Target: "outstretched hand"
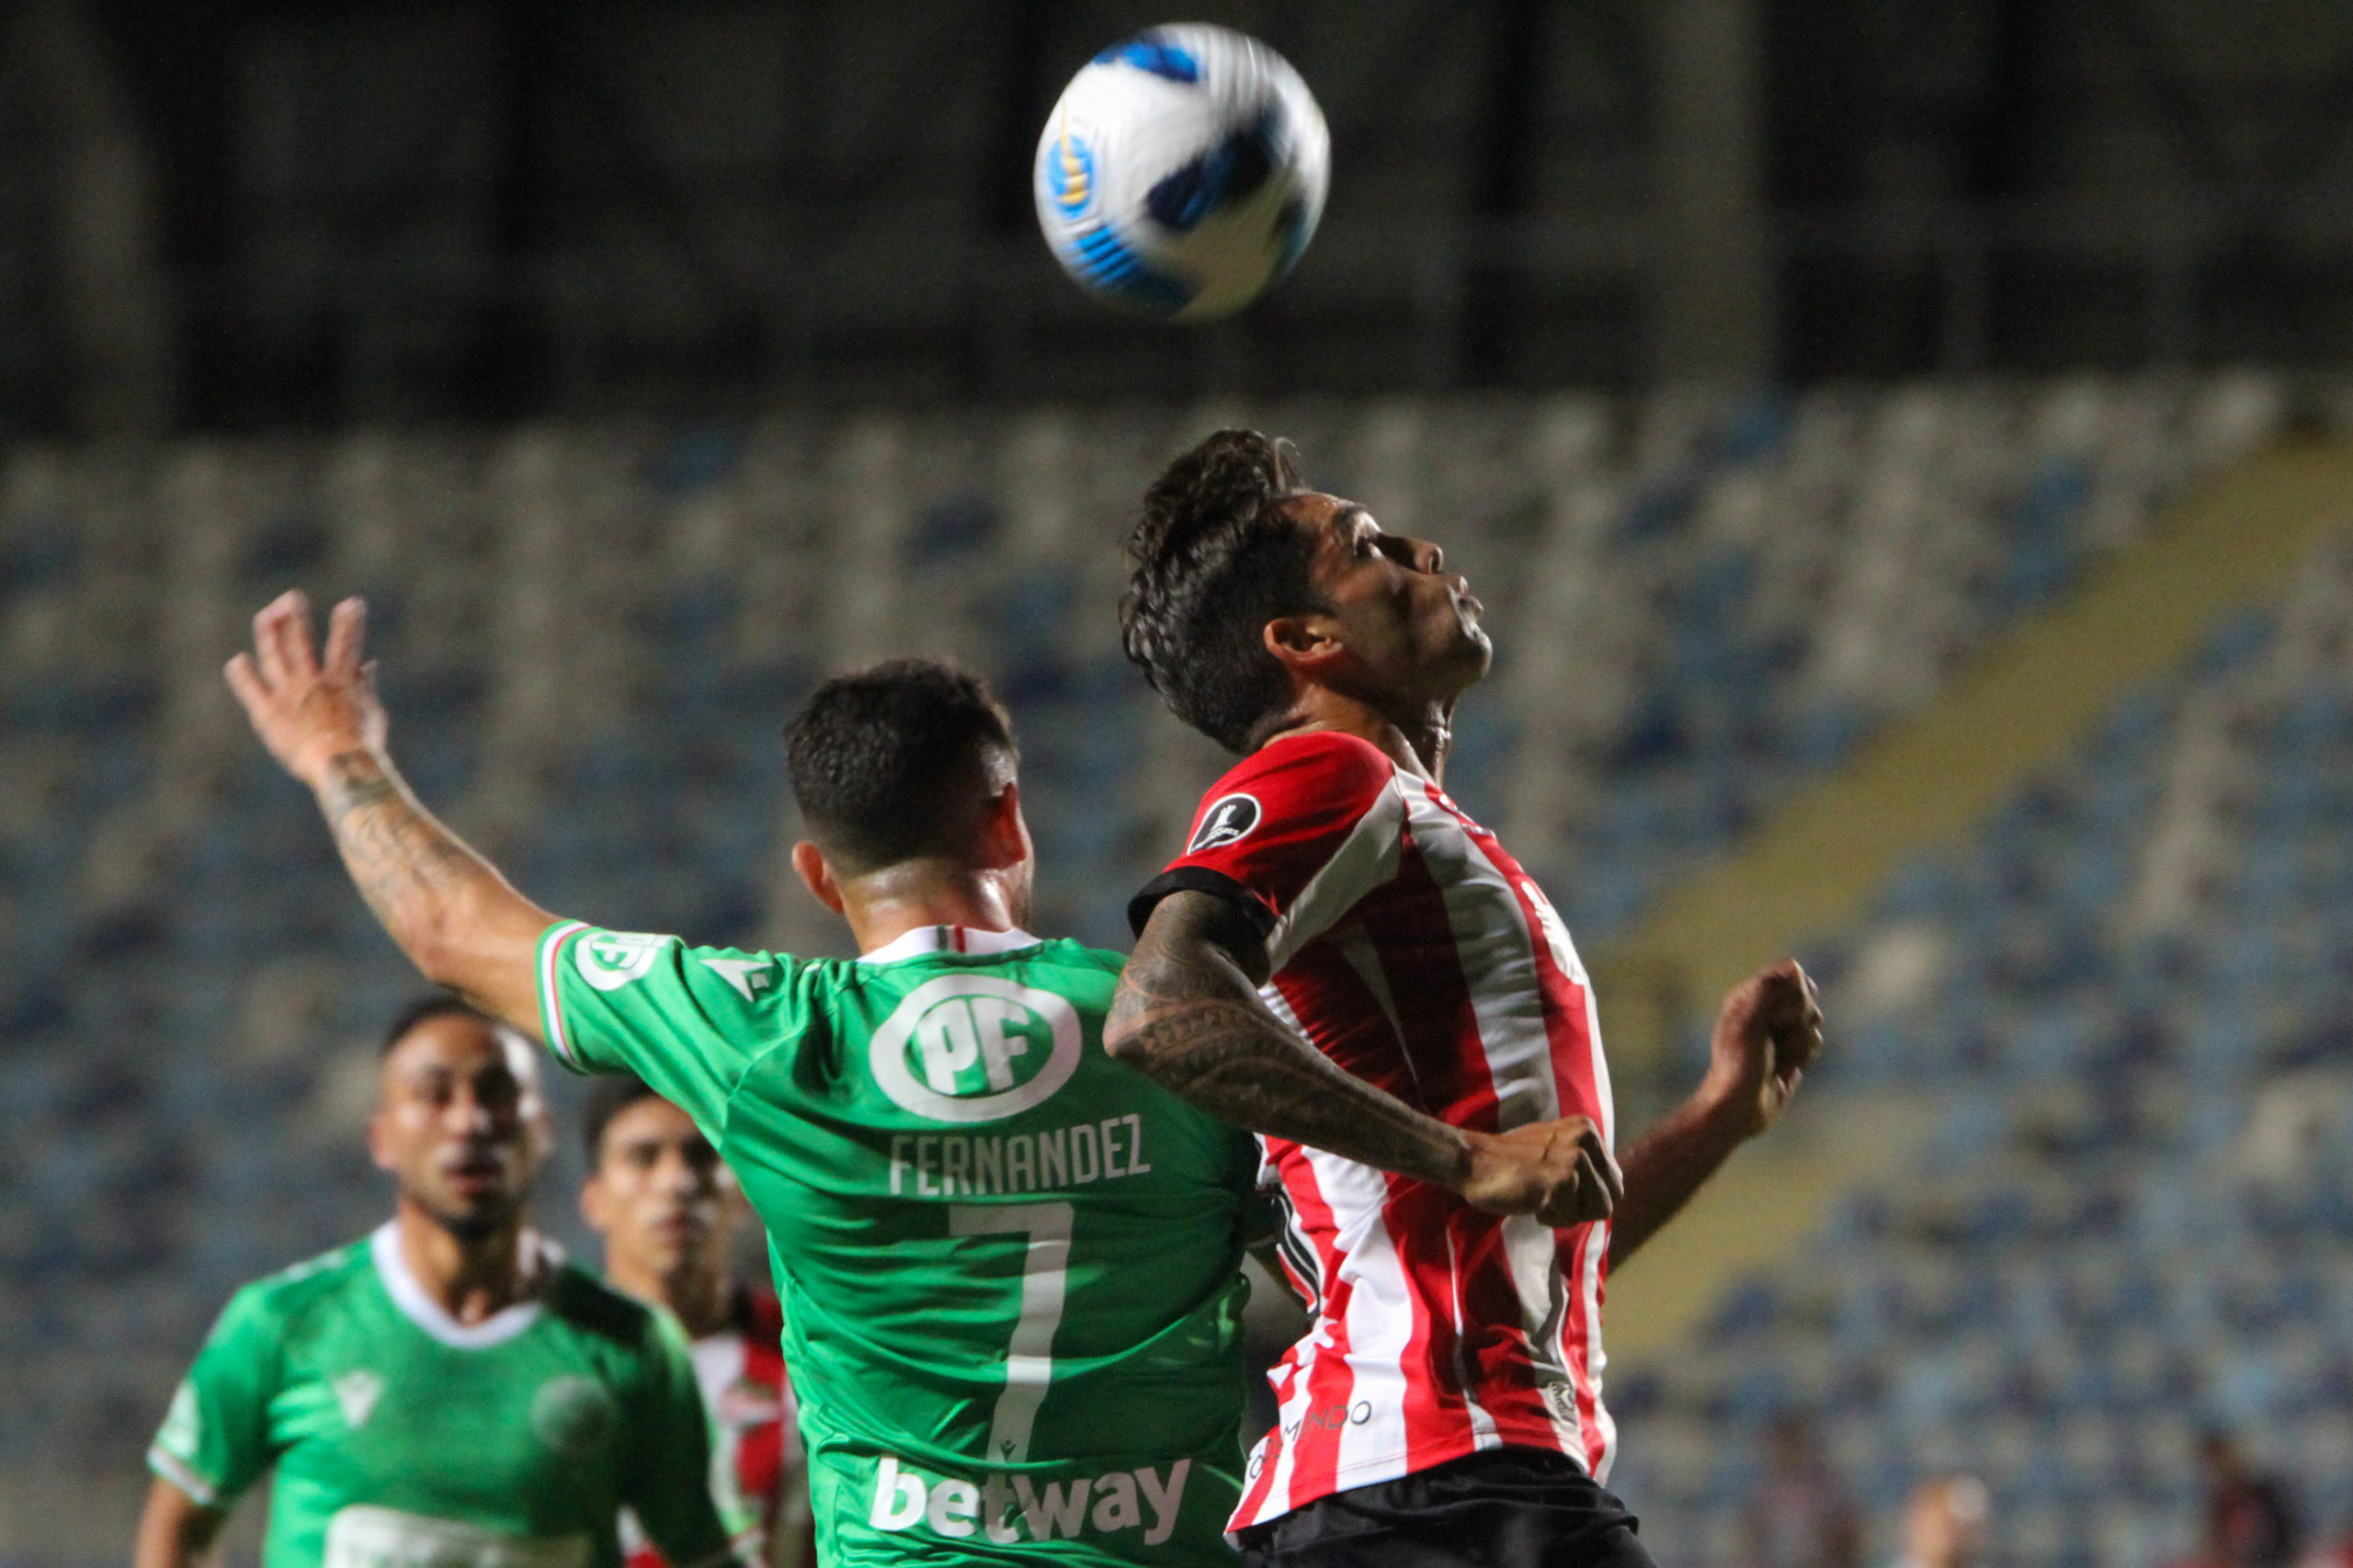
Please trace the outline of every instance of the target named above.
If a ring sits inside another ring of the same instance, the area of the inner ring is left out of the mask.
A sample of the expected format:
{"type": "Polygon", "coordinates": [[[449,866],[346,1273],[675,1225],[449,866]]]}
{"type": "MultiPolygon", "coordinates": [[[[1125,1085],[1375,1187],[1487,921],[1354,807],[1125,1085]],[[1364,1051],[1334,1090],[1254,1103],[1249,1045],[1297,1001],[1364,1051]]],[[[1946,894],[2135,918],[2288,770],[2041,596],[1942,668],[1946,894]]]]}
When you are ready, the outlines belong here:
{"type": "Polygon", "coordinates": [[[1461,1189],[1464,1200],[1485,1212],[1507,1215],[1532,1214],[1547,1225],[1562,1227],[1608,1218],[1623,1192],[1623,1177],[1597,1124],[1587,1117],[1574,1116],[1528,1125],[1499,1134],[1472,1134],[1471,1175],[1461,1189]]]}
{"type": "Polygon", "coordinates": [[[254,618],[255,651],[233,656],[224,671],[229,685],[267,748],[298,780],[317,789],[334,757],[353,751],[381,753],[387,735],[386,715],[374,689],[374,666],[362,661],[367,605],[358,597],[345,598],[332,610],[323,660],[313,647],[308,600],[300,589],[290,589],[254,618]]]}
{"type": "Polygon", "coordinates": [[[1814,983],[1796,960],[1785,959],[1751,975],[1726,994],[1713,1029],[1711,1065],[1701,1093],[1726,1131],[1739,1138],[1753,1137],[1776,1122],[1795,1093],[1805,1068],[1814,1061],[1824,1045],[1824,1017],[1814,983]]]}

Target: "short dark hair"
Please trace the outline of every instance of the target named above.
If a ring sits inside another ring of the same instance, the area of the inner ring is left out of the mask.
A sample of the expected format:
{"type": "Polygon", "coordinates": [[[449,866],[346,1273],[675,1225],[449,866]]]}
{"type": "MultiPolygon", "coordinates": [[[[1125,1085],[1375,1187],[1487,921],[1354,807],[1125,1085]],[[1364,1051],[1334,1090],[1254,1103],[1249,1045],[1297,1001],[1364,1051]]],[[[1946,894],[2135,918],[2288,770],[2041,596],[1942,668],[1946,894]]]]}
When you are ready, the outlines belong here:
{"type": "Polygon", "coordinates": [[[1231,751],[1246,752],[1263,738],[1264,729],[1289,709],[1292,692],[1282,665],[1263,645],[1263,628],[1270,619],[1327,608],[1311,575],[1317,541],[1287,515],[1284,503],[1305,490],[1294,447],[1254,431],[1221,429],[1173,461],[1144,494],[1142,513],[1126,542],[1132,574],[1120,606],[1124,649],[1173,713],[1231,751]]]}
{"type": "Polygon", "coordinates": [[[456,1017],[474,1019],[494,1029],[501,1028],[498,1021],[453,995],[444,993],[435,993],[419,996],[409,1003],[396,1015],[380,1040],[378,1054],[380,1061],[387,1057],[411,1033],[425,1023],[445,1017],[456,1017]]]}
{"type": "Polygon", "coordinates": [[[832,677],[815,688],[786,731],[790,785],[812,835],[828,851],[868,869],[925,856],[961,856],[970,852],[978,812],[997,767],[1017,765],[1018,752],[1008,714],[976,676],[942,661],[902,658],[832,677]]]}
{"type": "Polygon", "coordinates": [[[601,1167],[602,1140],[611,1122],[625,1110],[642,1100],[660,1097],[656,1090],[636,1075],[627,1074],[597,1076],[590,1087],[583,1122],[584,1146],[589,1174],[594,1174],[601,1167]]]}

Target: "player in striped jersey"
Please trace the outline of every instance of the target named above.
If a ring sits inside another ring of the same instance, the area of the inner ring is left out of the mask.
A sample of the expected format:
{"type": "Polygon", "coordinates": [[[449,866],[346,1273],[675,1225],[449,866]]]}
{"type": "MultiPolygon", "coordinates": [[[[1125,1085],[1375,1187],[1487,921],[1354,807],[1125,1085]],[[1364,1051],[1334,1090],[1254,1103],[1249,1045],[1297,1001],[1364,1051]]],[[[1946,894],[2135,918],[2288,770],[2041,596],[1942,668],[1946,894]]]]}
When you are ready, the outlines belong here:
{"type": "Polygon", "coordinates": [[[1761,970],[1725,998],[1702,1087],[1627,1155],[1615,1209],[1562,1227],[1483,1212],[1455,1196],[1468,1137],[1581,1117],[1615,1144],[1613,1108],[1591,990],[1567,931],[1532,879],[1441,787],[1454,705],[1491,663],[1480,605],[1431,543],[1383,533],[1362,506],[1305,488],[1289,444],[1228,430],[1178,459],[1151,491],[1129,549],[1135,571],[1121,611],[1127,650],[1176,713],[1245,758],[1206,796],[1184,854],[1133,903],[1140,940],[1116,1001],[1108,1044],[1197,1105],[1260,1132],[1290,1210],[1284,1259],[1318,1320],[1273,1375],[1281,1417],[1252,1458],[1233,1526],[1247,1562],[1270,1565],[1646,1564],[1631,1516],[1604,1490],[1615,1434],[1601,1398],[1603,1279],[1677,1211],[1738,1144],[1776,1119],[1822,1040],[1812,984],[1793,961],[1761,970]],[[1397,1105],[1386,1142],[1349,1142],[1381,1101],[1397,1105]]]}
{"type": "MultiPolygon", "coordinates": [[[[631,1074],[596,1079],[583,1125],[588,1174],[581,1193],[581,1212],[604,1243],[606,1280],[617,1290],[668,1311],[687,1332],[711,1433],[710,1491],[721,1519],[744,1560],[771,1568],[806,1568],[815,1554],[794,1397],[780,1354],[781,1313],[778,1296],[767,1285],[737,1278],[731,1253],[743,1198],[733,1176],[689,1115],[631,1074]]],[[[632,1510],[620,1518],[624,1568],[668,1568],[664,1558],[632,1510]]]]}

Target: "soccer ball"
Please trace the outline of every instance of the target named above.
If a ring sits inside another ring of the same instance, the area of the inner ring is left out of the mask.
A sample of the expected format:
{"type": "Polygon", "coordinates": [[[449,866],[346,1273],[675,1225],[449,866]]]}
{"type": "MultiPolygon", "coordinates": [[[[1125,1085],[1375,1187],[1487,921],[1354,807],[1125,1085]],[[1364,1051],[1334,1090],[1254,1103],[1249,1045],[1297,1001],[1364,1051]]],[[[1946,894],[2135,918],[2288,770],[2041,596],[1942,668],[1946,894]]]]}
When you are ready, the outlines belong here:
{"type": "Polygon", "coordinates": [[[1035,164],[1035,200],[1044,234],[1063,267],[1091,293],[1176,321],[1202,322],[1237,312],[1288,272],[1304,250],[1320,219],[1329,181],[1329,134],[1321,112],[1301,76],[1275,51],[1245,35],[1218,26],[1189,24],[1154,28],[1106,49],[1078,73],[1063,94],[1040,138],[1035,164]]]}

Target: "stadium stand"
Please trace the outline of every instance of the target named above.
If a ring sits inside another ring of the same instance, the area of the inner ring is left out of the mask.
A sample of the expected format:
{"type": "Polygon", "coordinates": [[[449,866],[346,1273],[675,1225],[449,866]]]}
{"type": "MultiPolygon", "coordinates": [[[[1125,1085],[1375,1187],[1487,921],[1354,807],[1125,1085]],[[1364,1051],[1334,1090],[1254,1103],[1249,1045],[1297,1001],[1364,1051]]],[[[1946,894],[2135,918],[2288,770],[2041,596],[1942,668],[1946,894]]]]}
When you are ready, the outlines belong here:
{"type": "Polygon", "coordinates": [[[1739,1561],[1740,1517],[1775,1416],[1813,1414],[1843,1473],[1883,1518],[1922,1473],[1971,1468],[1993,1488],[1995,1562],[2126,1567],[2189,1560],[2199,1547],[2194,1443],[2202,1428],[2234,1432],[2290,1482],[2318,1540],[2343,1535],[2353,1503],[2353,1077],[2345,894],[2353,867],[2353,552],[2340,538],[2312,558],[2277,613],[2237,619],[2214,638],[2194,667],[2122,702],[2067,767],[2019,791],[1968,845],[1911,867],[1822,965],[1844,1004],[1840,1052],[1823,1078],[1852,1094],[1897,1085],[1935,1096],[1937,1130],[1901,1180],[1851,1199],[1804,1255],[1751,1278],[1722,1301],[1699,1352],[1622,1390],[1629,1493],[1645,1497],[1662,1561],[1739,1561]]]}
{"type": "MultiPolygon", "coordinates": [[[[0,1342],[18,1370],[0,1415],[0,1470],[128,1473],[189,1349],[231,1286],[358,1231],[381,1201],[355,1139],[369,1085],[365,1040],[413,988],[290,786],[244,735],[217,676],[250,611],[288,583],[370,596],[399,754],[419,790],[549,905],[613,924],[828,951],[840,940],[783,878],[777,726],[821,669],[900,651],[954,652],[995,679],[1024,731],[1028,798],[1046,860],[1039,923],[1123,947],[1122,902],[1173,845],[1215,758],[1157,708],[1116,652],[1117,536],[1141,486],[1170,452],[1215,423],[1245,418],[1299,438],[1313,479],[1445,541],[1503,631],[1498,690],[1466,711],[1454,791],[1524,848],[1589,946],[1887,719],[1927,703],[1965,653],[2143,534],[2156,501],[2279,430],[2290,400],[2263,376],[1709,395],[973,413],[783,414],[745,426],[628,426],[15,451],[0,475],[0,1177],[24,1198],[0,1212],[0,1342]]],[[[1713,1540],[1746,1461],[1699,1421],[1754,1419],[1799,1396],[1835,1411],[1836,1446],[1883,1503],[1896,1465],[1946,1453],[1969,1400],[2075,1378],[2090,1355],[2012,1379],[1960,1258],[2047,1245],[2064,1323],[2100,1257],[2118,1281],[2270,1237],[2191,1208],[2149,1219],[2149,1249],[2120,1238],[2126,1217],[2073,1199],[2086,1162],[2223,1159],[2226,1120],[2196,1091],[2174,1122],[2097,1117],[2016,1192],[1991,1152],[2040,1086],[2097,1057],[2163,1101],[2174,1084],[2240,1085],[2277,1036],[2231,1009],[2281,992],[2280,958],[2205,892],[2259,828],[2293,876],[2264,895],[2267,919],[2343,858],[2320,842],[2333,782],[2252,789],[2284,766],[2331,762],[2333,689],[2286,663],[2289,634],[2232,643],[2214,669],[2129,708],[2083,769],[2014,807],[1974,854],[1905,879],[1887,904],[1893,935],[1940,954],[1949,1006],[1881,1017],[1853,1048],[1852,1082],[1918,1074],[1955,1095],[1944,1151],[1990,1166],[1952,1230],[1900,1194],[1850,1212],[1816,1278],[1889,1308],[1832,1312],[1780,1276],[1756,1281],[1718,1325],[1720,1353],[1636,1401],[1628,1487],[1652,1496],[1665,1540],[1713,1540]],[[2159,801],[2138,782],[2203,692],[2222,716],[2159,801]],[[2084,935],[2128,891],[2152,925],[2109,959],[2084,935]],[[2281,719],[2260,725],[2222,699],[2269,670],[2281,719]],[[1896,1380],[1890,1335],[1952,1351],[1896,1380]]],[[[2044,1462],[2109,1408],[2037,1391],[1995,1429],[2027,1459],[1994,1474],[2016,1542],[2074,1529],[2059,1503],[2093,1474],[2044,1462]]],[[[2310,1360],[2313,1299],[2284,1284],[2252,1311],[2310,1360]]],[[[2080,1551],[2136,1565],[2132,1520],[2104,1503],[2080,1551]]],[[[2263,1211],[2284,1237],[2324,1200],[2290,1194],[2263,1211]]],[[[2135,1498],[2155,1497],[2177,1471],[2137,1458],[2135,1498]]],[[[2211,1324],[2240,1324],[2236,1295],[2211,1302],[2211,1324]]]]}

